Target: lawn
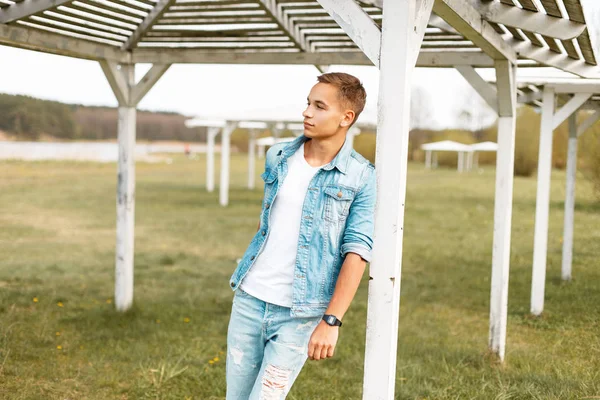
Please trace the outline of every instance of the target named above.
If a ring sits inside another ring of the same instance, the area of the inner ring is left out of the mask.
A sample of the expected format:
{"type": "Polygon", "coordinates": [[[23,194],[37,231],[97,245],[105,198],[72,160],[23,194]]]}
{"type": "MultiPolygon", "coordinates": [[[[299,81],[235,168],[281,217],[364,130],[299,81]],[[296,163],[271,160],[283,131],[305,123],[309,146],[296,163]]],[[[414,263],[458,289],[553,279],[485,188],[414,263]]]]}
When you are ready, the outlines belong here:
{"type": "MultiPolygon", "coordinates": [[[[204,191],[205,161],[175,157],[172,164],[137,164],[134,308],[125,314],[116,313],[113,302],[114,274],[116,165],[112,164],[53,162],[1,162],[0,170],[0,399],[224,399],[226,334],[232,294],[227,281],[257,226],[262,190],[245,190],[246,157],[232,156],[232,187],[229,208],[218,207],[218,194],[204,191]]],[[[545,313],[539,319],[529,316],[529,306],[536,183],[534,178],[515,179],[506,363],[500,365],[487,351],[493,219],[494,169],[460,175],[453,170],[425,171],[421,165],[410,165],[406,209],[396,399],[600,399],[600,205],[582,178],[577,185],[573,282],[560,281],[561,245],[565,173],[553,171],[545,313]]],[[[367,273],[345,321],[334,360],[307,363],[288,399],[361,399],[367,289],[367,273]]]]}

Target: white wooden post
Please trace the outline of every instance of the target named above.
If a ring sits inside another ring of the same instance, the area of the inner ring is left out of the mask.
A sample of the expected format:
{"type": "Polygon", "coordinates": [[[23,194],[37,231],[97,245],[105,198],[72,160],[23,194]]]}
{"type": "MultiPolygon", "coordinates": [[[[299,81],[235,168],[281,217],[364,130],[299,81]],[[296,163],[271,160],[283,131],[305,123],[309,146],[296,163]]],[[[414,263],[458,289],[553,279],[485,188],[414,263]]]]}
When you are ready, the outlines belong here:
{"type": "Polygon", "coordinates": [[[549,204],[551,170],[553,131],[553,122],[555,103],[555,94],[553,88],[545,87],[543,93],[542,120],[541,120],[537,178],[537,187],[535,225],[533,258],[531,300],[531,313],[535,315],[539,315],[543,312],[544,302],[545,281],[546,271],[546,261],[548,230],[549,204]]]}
{"type": "Polygon", "coordinates": [[[390,400],[394,398],[395,385],[401,276],[402,246],[408,151],[411,82],[417,54],[422,43],[417,37],[427,26],[433,1],[425,0],[407,0],[403,1],[386,1],[383,6],[378,113],[378,125],[376,151],[378,199],[375,215],[375,228],[373,254],[370,266],[370,272],[364,376],[363,400],[390,400]]]}
{"type": "Polygon", "coordinates": [[[464,169],[464,152],[460,151],[458,152],[457,171],[460,173],[462,173],[464,169]]]}
{"type": "Polygon", "coordinates": [[[431,159],[432,154],[431,150],[426,150],[425,155],[425,168],[427,169],[431,169],[432,167],[432,163],[431,159]]]}
{"type": "Polygon", "coordinates": [[[476,152],[474,155],[474,159],[473,161],[475,170],[476,169],[478,169],[479,165],[478,161],[479,159],[479,152],[476,152]]]}
{"type": "Polygon", "coordinates": [[[265,155],[265,145],[261,144],[257,146],[257,151],[259,160],[260,159],[264,159],[265,155]]]}
{"type": "Polygon", "coordinates": [[[577,145],[578,147],[576,112],[569,117],[569,130],[568,151],[566,171],[566,182],[564,212],[564,225],[561,274],[563,280],[570,280],[572,275],[573,237],[574,218],[575,196],[575,187],[577,167],[577,145]]]}
{"type": "Polygon", "coordinates": [[[207,142],[206,165],[206,188],[208,192],[213,192],[215,183],[214,180],[214,165],[215,143],[215,139],[219,132],[221,128],[215,127],[209,127],[207,133],[207,142]]]}
{"type": "Polygon", "coordinates": [[[255,183],[256,151],[256,137],[257,133],[255,129],[249,129],[248,156],[248,188],[252,190],[255,188],[255,183]]]}
{"type": "Polygon", "coordinates": [[[228,121],[222,131],[221,142],[221,161],[219,202],[221,206],[227,206],[229,201],[229,186],[230,170],[229,172],[230,164],[230,141],[231,135],[236,126],[237,125],[228,121]]]}
{"type": "Polygon", "coordinates": [[[514,160],[516,121],[516,66],[508,61],[496,61],[496,79],[498,83],[498,151],[496,169],[495,197],[491,287],[489,344],[490,350],[498,355],[501,361],[504,361],[506,338],[507,316],[511,236],[514,160]]]}
{"type": "Polygon", "coordinates": [[[101,60],[100,65],[119,104],[118,113],[118,159],[116,208],[117,208],[116,234],[115,279],[115,306],[118,311],[127,311],[133,303],[134,275],[134,231],[135,197],[135,161],[136,123],[136,106],[160,78],[169,68],[170,64],[154,65],[136,85],[135,80],[135,64],[123,64],[119,65],[111,61],[101,60]]]}
{"type": "Polygon", "coordinates": [[[467,171],[471,171],[473,168],[473,162],[474,152],[471,151],[467,153],[467,171]]]}
{"type": "MultiPolygon", "coordinates": [[[[118,106],[118,168],[117,191],[117,229],[116,252],[115,283],[115,305],[117,310],[124,311],[131,307],[133,300],[134,278],[134,225],[135,203],[135,162],[134,158],[136,137],[136,107],[118,106]]],[[[130,65],[121,67],[126,75],[131,86],[134,82],[134,66],[130,65]]]]}

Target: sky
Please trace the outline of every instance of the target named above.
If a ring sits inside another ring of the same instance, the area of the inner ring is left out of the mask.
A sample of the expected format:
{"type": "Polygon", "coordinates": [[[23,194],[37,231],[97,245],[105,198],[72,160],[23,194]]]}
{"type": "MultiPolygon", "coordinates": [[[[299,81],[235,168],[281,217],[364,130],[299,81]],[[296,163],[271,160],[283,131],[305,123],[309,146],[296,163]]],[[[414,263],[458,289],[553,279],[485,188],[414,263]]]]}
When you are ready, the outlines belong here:
{"type": "MultiPolygon", "coordinates": [[[[309,91],[320,73],[314,66],[208,65],[176,64],[169,69],[139,104],[138,109],[157,111],[174,111],[191,117],[198,116],[223,115],[224,110],[268,109],[278,107],[298,107],[298,113],[302,112],[309,91]]],[[[20,94],[67,103],[90,105],[117,106],[116,100],[100,67],[96,62],[8,47],[0,45],[0,93],[20,94]]],[[[460,117],[465,108],[478,108],[493,124],[494,118],[490,110],[457,71],[452,69],[416,68],[413,81],[413,93],[418,92],[421,98],[419,102],[421,128],[438,129],[463,127],[465,123],[460,117]]],[[[376,110],[379,79],[376,67],[358,66],[332,66],[330,70],[350,73],[358,77],[363,83],[367,92],[367,108],[376,110]]],[[[137,65],[135,78],[139,80],[151,65],[137,65]]]]}

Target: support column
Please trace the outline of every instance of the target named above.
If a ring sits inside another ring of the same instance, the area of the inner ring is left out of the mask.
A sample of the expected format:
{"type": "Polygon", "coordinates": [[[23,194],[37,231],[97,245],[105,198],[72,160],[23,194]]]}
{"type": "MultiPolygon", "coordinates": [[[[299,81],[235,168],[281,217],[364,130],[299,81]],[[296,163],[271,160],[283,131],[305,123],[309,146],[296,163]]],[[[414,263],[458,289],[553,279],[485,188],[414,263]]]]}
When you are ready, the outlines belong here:
{"type": "Polygon", "coordinates": [[[422,37],[431,13],[433,1],[427,0],[384,1],[380,56],[379,113],[376,147],[378,198],[375,213],[375,227],[373,253],[369,271],[370,276],[369,287],[363,395],[364,400],[393,400],[395,390],[401,274],[404,210],[406,190],[411,88],[412,76],[422,37]]]}
{"type": "Polygon", "coordinates": [[[431,158],[432,160],[432,154],[431,150],[426,150],[425,157],[425,168],[427,169],[431,169],[432,167],[432,163],[431,158]]]}
{"type": "Polygon", "coordinates": [[[566,182],[564,212],[564,225],[561,274],[563,280],[570,280],[572,268],[573,242],[574,212],[575,202],[575,187],[577,167],[577,148],[578,144],[577,129],[576,112],[569,117],[569,128],[568,151],[566,171],[566,182]]]}
{"type": "Polygon", "coordinates": [[[248,152],[248,189],[252,190],[255,188],[255,184],[256,152],[256,139],[257,133],[255,129],[250,129],[249,133],[248,152]]]}
{"type": "Polygon", "coordinates": [[[133,300],[134,278],[134,231],[135,197],[135,161],[136,123],[136,106],[169,68],[170,64],[155,64],[136,85],[135,78],[135,64],[123,64],[119,65],[111,61],[101,60],[100,65],[119,104],[118,113],[118,161],[116,206],[117,210],[116,233],[115,280],[115,306],[118,311],[126,311],[132,306],[133,300]]]}
{"type": "MultiPolygon", "coordinates": [[[[118,168],[117,191],[117,227],[115,280],[115,305],[118,311],[125,311],[131,307],[133,300],[134,276],[134,225],[135,203],[135,162],[134,158],[136,137],[136,107],[119,106],[118,113],[118,168]]],[[[133,82],[133,66],[122,67],[128,76],[131,85],[133,82]]]]}
{"type": "Polygon", "coordinates": [[[228,122],[222,130],[221,143],[221,161],[219,202],[221,206],[227,206],[229,201],[229,182],[230,174],[229,170],[230,166],[230,138],[236,125],[232,123],[228,122]]]}
{"type": "Polygon", "coordinates": [[[537,176],[537,187],[534,244],[532,275],[531,306],[531,313],[535,315],[540,315],[544,307],[545,277],[546,275],[546,262],[548,231],[549,203],[552,154],[553,128],[553,122],[555,103],[555,94],[553,88],[545,87],[543,93],[543,101],[539,148],[537,176]]]}
{"type": "Polygon", "coordinates": [[[209,127],[207,133],[207,142],[206,165],[206,188],[208,192],[213,192],[215,183],[214,180],[214,169],[215,139],[219,132],[221,128],[215,127],[209,127]]]}
{"type": "Polygon", "coordinates": [[[464,152],[460,151],[458,152],[457,171],[460,173],[462,173],[464,169],[464,152]]]}
{"type": "Polygon", "coordinates": [[[516,67],[508,61],[496,61],[495,63],[498,92],[498,149],[496,171],[494,224],[491,284],[489,346],[490,350],[498,355],[500,360],[504,361],[506,338],[510,256],[513,187],[516,122],[516,67]]]}

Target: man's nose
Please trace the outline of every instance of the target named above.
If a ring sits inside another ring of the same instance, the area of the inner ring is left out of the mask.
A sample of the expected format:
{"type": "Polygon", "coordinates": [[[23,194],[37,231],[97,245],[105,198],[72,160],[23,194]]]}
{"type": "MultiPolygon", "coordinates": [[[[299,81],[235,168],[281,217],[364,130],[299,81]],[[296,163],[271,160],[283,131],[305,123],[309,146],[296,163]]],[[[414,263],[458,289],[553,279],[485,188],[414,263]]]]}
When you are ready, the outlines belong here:
{"type": "Polygon", "coordinates": [[[302,114],[304,118],[308,118],[312,117],[312,115],[310,111],[310,107],[307,107],[302,114]]]}

